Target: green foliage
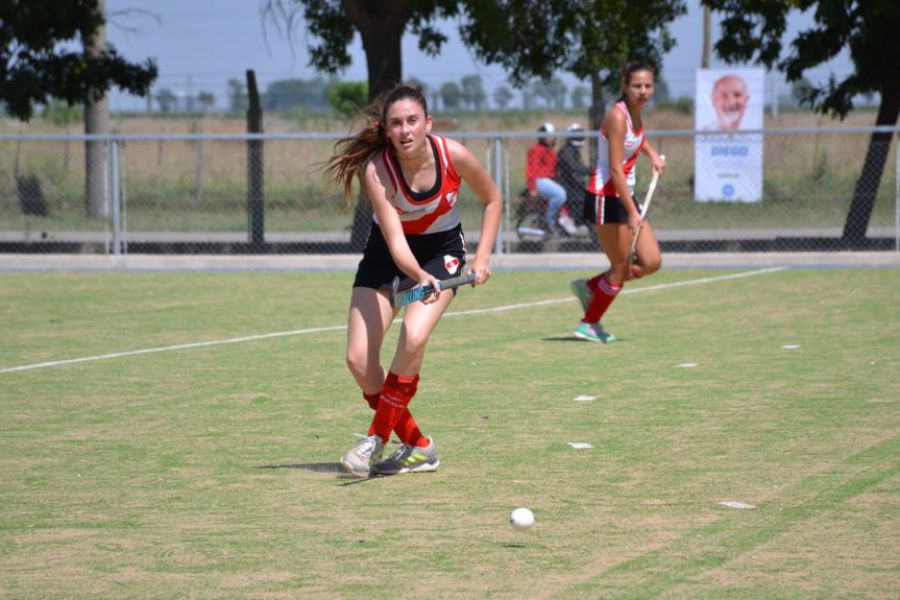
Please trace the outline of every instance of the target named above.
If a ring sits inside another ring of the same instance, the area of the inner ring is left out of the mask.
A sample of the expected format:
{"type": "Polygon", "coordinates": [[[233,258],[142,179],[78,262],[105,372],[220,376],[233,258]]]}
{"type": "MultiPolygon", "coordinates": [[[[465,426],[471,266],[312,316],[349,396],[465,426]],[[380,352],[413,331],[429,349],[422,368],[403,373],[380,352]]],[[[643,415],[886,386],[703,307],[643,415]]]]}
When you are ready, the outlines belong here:
{"type": "Polygon", "coordinates": [[[167,88],[165,88],[160,90],[156,93],[155,98],[159,106],[160,113],[166,114],[172,112],[177,102],[177,98],[173,92],[167,88]]]}
{"type": "Polygon", "coordinates": [[[29,120],[33,114],[35,104],[48,104],[54,98],[75,105],[99,99],[113,84],[135,95],[146,95],[157,74],[156,64],[151,58],[141,64],[129,63],[111,46],[100,52],[83,52],[70,49],[73,44],[89,41],[105,22],[97,0],[31,0],[25,1],[3,0],[0,5],[0,98],[9,114],[20,120],[29,120]]]}
{"type": "Polygon", "coordinates": [[[230,112],[241,113],[246,111],[249,105],[245,82],[237,79],[231,79],[227,80],[229,108],[230,112]]]}
{"type": "Polygon", "coordinates": [[[320,77],[307,80],[301,79],[277,80],[269,84],[262,100],[264,110],[284,110],[299,105],[311,111],[325,111],[329,105],[329,101],[327,97],[327,91],[331,83],[320,77]]]}
{"type": "Polygon", "coordinates": [[[81,121],[84,116],[80,107],[63,102],[52,100],[45,108],[42,115],[44,119],[56,125],[67,125],[81,121]]]}
{"type": "Polygon", "coordinates": [[[462,101],[462,92],[458,84],[454,82],[445,82],[440,89],[440,93],[443,105],[445,110],[454,111],[459,109],[462,101]]]}
{"type": "Polygon", "coordinates": [[[496,88],[493,94],[493,99],[496,106],[501,110],[505,110],[510,101],[512,100],[513,96],[512,92],[505,86],[501,86],[496,88]]]}
{"type": "Polygon", "coordinates": [[[368,85],[366,82],[359,81],[355,82],[334,82],[329,85],[326,91],[326,97],[331,108],[340,115],[346,118],[352,118],[361,112],[366,106],[368,97],[368,85]]]}
{"type": "Polygon", "coordinates": [[[599,73],[606,83],[617,84],[620,66],[629,59],[640,58],[654,65],[660,65],[663,54],[674,46],[675,42],[666,29],[667,24],[686,11],[683,0],[633,0],[625,11],[618,0],[587,0],[573,3],[569,0],[522,0],[508,3],[474,3],[478,8],[477,17],[462,24],[461,31],[464,42],[483,62],[505,66],[514,84],[522,86],[534,76],[549,81],[557,70],[568,71],[585,80],[599,73]]]}
{"type": "Polygon", "coordinates": [[[486,103],[487,97],[484,91],[482,81],[480,75],[470,75],[462,77],[461,82],[462,100],[470,109],[481,110],[486,107],[486,103]]]}

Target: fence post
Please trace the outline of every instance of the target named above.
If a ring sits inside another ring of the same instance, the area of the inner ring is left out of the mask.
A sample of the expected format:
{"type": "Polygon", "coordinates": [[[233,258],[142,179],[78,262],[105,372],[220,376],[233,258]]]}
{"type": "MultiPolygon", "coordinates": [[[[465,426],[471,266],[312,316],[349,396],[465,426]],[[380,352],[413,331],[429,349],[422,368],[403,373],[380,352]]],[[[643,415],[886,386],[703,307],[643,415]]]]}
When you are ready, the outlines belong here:
{"type": "MultiPolygon", "coordinates": [[[[251,139],[247,141],[248,147],[248,201],[250,245],[255,251],[262,251],[264,244],[264,198],[263,175],[263,141],[259,139],[251,139]]],[[[262,118],[262,112],[254,70],[246,70],[249,106],[247,112],[248,133],[263,133],[262,118]]]]}
{"type": "MultiPolygon", "coordinates": [[[[493,171],[495,175],[495,183],[498,187],[501,195],[501,202],[503,201],[504,195],[504,188],[502,180],[503,169],[502,152],[502,145],[500,137],[494,138],[494,166],[493,171]]],[[[501,226],[498,231],[494,246],[494,253],[499,255],[503,253],[502,240],[504,236],[505,228],[503,225],[503,219],[501,219],[501,226]]]]}
{"type": "Polygon", "coordinates": [[[510,188],[510,162],[509,141],[507,138],[506,150],[504,153],[504,184],[502,192],[505,207],[504,214],[505,223],[506,241],[505,250],[507,254],[512,251],[511,206],[511,197],[509,192],[510,188]]]}
{"type": "Polygon", "coordinates": [[[112,246],[112,255],[119,255],[122,253],[121,226],[121,205],[119,189],[119,160],[118,143],[115,139],[110,141],[110,166],[109,175],[111,184],[112,222],[113,227],[112,246]]]}

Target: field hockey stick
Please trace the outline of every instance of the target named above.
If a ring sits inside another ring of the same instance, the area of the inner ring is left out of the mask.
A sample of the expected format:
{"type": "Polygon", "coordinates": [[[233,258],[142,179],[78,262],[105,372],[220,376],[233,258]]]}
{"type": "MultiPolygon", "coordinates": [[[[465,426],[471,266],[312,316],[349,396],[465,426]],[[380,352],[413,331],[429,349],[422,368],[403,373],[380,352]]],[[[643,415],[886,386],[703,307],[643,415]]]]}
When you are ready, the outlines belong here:
{"type": "MultiPolygon", "coordinates": [[[[658,171],[654,170],[652,176],[650,184],[646,193],[645,199],[640,214],[640,223],[634,235],[630,250],[631,262],[636,262],[636,249],[639,236],[642,229],[642,224],[645,219],[660,176],[658,171]]],[[[660,155],[660,159],[665,160],[665,155],[660,155]]]]}
{"type": "MultiPolygon", "coordinates": [[[[391,285],[390,298],[390,303],[392,307],[396,309],[423,299],[434,292],[433,287],[429,284],[421,286],[416,286],[404,291],[399,291],[399,287],[400,277],[395,277],[391,285]]],[[[438,281],[439,286],[439,290],[444,290],[475,282],[477,275],[473,272],[463,275],[438,281]]]]}

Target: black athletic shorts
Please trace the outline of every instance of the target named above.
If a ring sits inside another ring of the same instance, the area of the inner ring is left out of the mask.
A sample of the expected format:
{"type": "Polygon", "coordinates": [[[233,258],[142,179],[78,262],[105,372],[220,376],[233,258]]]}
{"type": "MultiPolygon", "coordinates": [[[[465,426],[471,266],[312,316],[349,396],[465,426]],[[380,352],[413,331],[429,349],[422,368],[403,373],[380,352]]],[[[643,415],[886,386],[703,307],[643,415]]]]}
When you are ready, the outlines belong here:
{"type": "MultiPolygon", "coordinates": [[[[599,224],[628,224],[628,213],[621,199],[617,196],[605,196],[586,191],[584,198],[583,218],[585,222],[599,224]]],[[[636,202],[639,212],[642,206],[636,202]]]]}
{"type": "MultiPolygon", "coordinates": [[[[414,256],[423,270],[439,279],[445,279],[463,274],[466,263],[466,255],[465,242],[461,224],[451,230],[429,234],[409,235],[405,237],[414,256]]],[[[419,284],[405,275],[395,264],[379,226],[373,222],[362,258],[359,264],[353,286],[380,289],[389,289],[394,277],[400,276],[400,290],[419,284]]]]}

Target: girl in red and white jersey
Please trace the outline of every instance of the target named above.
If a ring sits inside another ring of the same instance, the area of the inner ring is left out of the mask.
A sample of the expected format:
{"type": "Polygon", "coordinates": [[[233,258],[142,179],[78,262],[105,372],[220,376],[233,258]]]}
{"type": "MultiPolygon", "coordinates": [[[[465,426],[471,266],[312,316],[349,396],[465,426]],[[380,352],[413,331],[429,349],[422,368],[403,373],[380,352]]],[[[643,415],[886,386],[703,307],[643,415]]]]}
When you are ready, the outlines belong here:
{"type": "Polygon", "coordinates": [[[574,332],[575,336],[586,340],[608,343],[616,339],[600,325],[600,320],[627,280],[646,276],[658,270],[661,265],[659,246],[650,222],[641,221],[639,205],[634,198],[635,168],[638,157],[642,152],[649,157],[653,169],[662,174],[666,164],[644,136],[641,110],[651,98],[654,90],[654,73],[650,66],[641,62],[629,62],[623,67],[622,82],[623,94],[601,124],[601,136],[598,140],[598,158],[584,203],[585,221],[594,223],[603,249],[610,263],[608,270],[589,279],[579,279],[570,283],[571,289],[579,299],[585,312],[582,320],[574,332]],[[633,262],[630,250],[632,240],[639,228],[643,229],[636,248],[637,260],[633,262]]]}
{"type": "Polygon", "coordinates": [[[345,202],[349,200],[354,179],[360,178],[363,192],[373,206],[373,222],[353,286],[349,312],[347,364],[368,404],[375,412],[367,436],[341,457],[341,464],[352,476],[363,477],[435,470],[439,463],[434,439],[424,436],[407,408],[417,389],[426,342],[455,295],[455,290],[439,291],[407,307],[393,358],[387,373],[381,364],[381,345],[397,313],[389,301],[390,285],[396,275],[404,281],[400,288],[428,284],[438,289],[437,281],[469,271],[476,273],[476,285],[484,284],[491,275],[489,264],[499,225],[502,207],[499,189],[472,153],[457,141],[429,133],[433,124],[421,89],[400,84],[374,101],[367,109],[367,127],[356,135],[338,141],[325,169],[332,179],[344,187],[345,202]],[[465,244],[456,204],[462,179],[467,183],[484,206],[479,243],[471,267],[467,265],[465,244]],[[384,446],[393,431],[402,443],[400,450],[381,461],[384,446]]]}

